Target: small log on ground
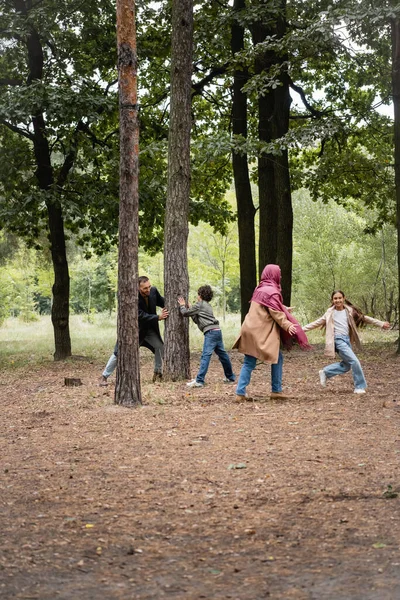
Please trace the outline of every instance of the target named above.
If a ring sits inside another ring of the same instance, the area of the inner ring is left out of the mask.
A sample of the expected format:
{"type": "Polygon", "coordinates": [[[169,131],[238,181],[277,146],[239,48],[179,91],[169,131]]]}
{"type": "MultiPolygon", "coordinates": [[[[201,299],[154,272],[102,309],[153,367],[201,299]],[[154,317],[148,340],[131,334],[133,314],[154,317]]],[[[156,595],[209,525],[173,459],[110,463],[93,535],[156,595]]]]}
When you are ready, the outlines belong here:
{"type": "Polygon", "coordinates": [[[70,387],[79,386],[83,385],[81,379],[77,378],[64,378],[64,382],[65,386],[70,387]]]}

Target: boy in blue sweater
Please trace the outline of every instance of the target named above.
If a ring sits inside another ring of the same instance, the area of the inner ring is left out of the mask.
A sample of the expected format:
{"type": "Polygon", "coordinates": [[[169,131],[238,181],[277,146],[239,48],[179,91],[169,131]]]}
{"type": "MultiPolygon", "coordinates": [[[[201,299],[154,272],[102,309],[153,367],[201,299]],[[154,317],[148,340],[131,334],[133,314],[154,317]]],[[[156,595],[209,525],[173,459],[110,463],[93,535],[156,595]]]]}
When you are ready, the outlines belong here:
{"type": "Polygon", "coordinates": [[[207,373],[212,354],[216,353],[223,367],[225,376],[224,383],[234,383],[236,379],[229,356],[224,347],[221,330],[219,326],[219,321],[214,317],[212,308],[209,303],[213,297],[213,291],[209,285],[203,285],[198,290],[198,302],[192,306],[189,303],[187,306],[184,298],[179,296],[178,301],[181,314],[186,317],[191,317],[198,327],[204,334],[204,341],[199,370],[195,379],[186,384],[189,387],[203,387],[205,383],[205,377],[207,373]]]}

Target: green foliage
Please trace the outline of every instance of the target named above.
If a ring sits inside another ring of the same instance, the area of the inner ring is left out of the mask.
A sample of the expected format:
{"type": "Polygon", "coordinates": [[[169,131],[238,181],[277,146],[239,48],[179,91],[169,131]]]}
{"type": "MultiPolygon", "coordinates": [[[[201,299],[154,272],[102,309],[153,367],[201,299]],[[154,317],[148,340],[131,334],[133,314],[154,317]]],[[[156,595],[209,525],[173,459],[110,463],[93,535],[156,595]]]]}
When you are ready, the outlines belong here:
{"type": "Polygon", "coordinates": [[[294,242],[293,303],[296,307],[296,314],[305,321],[310,321],[323,314],[329,305],[331,292],[336,289],[341,289],[349,299],[366,313],[384,320],[396,321],[398,296],[397,289],[396,233],[394,226],[388,225],[374,235],[365,233],[369,222],[374,221],[375,215],[369,211],[364,211],[363,215],[351,212],[331,201],[327,203],[311,201],[304,190],[297,193],[294,198],[294,242]]]}

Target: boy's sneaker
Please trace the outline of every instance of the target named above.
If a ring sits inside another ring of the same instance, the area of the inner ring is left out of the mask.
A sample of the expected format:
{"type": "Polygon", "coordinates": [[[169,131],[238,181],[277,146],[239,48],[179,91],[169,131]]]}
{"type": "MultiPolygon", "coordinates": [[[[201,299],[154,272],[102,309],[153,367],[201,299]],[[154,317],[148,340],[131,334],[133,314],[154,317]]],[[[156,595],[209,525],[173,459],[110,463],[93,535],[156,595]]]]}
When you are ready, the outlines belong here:
{"type": "Polygon", "coordinates": [[[319,371],[319,377],[321,386],[325,387],[326,385],[327,378],[325,373],[323,369],[319,371]]]}
{"type": "Polygon", "coordinates": [[[195,388],[199,388],[204,387],[204,384],[196,381],[196,379],[193,380],[186,384],[188,386],[186,387],[195,388]]]}
{"type": "Polygon", "coordinates": [[[236,378],[232,380],[233,379],[229,379],[225,377],[223,380],[223,383],[228,384],[234,384],[236,382],[236,378]]]}
{"type": "Polygon", "coordinates": [[[354,393],[357,394],[365,394],[366,392],[366,390],[362,388],[356,388],[355,390],[354,388],[354,393]]]}

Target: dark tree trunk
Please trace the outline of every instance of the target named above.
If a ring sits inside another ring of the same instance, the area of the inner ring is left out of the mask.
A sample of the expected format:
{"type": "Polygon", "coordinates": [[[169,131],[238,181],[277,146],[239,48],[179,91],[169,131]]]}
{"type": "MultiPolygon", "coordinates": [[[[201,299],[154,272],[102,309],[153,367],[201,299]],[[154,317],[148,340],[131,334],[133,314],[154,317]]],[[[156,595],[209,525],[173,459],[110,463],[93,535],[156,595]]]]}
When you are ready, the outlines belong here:
{"type": "MultiPolygon", "coordinates": [[[[247,154],[232,152],[232,161],[238,213],[239,255],[240,277],[241,315],[242,322],[248,311],[249,302],[257,281],[256,265],[254,220],[256,211],[253,203],[248,164],[247,154]]],[[[240,135],[247,139],[247,96],[242,90],[249,77],[247,67],[240,69],[235,69],[233,83],[232,118],[232,131],[234,135],[240,135]]],[[[244,27],[234,20],[231,29],[231,48],[233,55],[244,49],[244,27]]],[[[234,0],[233,8],[235,12],[243,10],[245,6],[245,0],[234,0]]]]}
{"type": "MultiPolygon", "coordinates": [[[[259,262],[258,266],[260,275],[266,264],[277,263],[278,247],[278,202],[275,187],[275,156],[270,154],[264,154],[258,158],[259,218],[259,262]]],[[[268,143],[273,139],[273,123],[275,107],[275,96],[272,89],[265,95],[258,98],[258,133],[260,141],[268,143]]],[[[270,69],[276,59],[274,55],[268,51],[256,58],[255,65],[255,72],[259,74],[270,69]]],[[[259,22],[251,26],[253,45],[263,42],[267,35],[273,35],[275,31],[267,28],[259,22]]]]}
{"type": "Polygon", "coordinates": [[[164,379],[173,381],[190,378],[190,360],[188,319],[182,317],[179,311],[177,301],[178,296],[188,297],[189,283],[187,265],[187,247],[189,206],[191,175],[190,166],[191,97],[192,54],[193,38],[193,0],[172,0],[172,37],[170,121],[168,155],[168,183],[165,219],[164,273],[166,306],[169,310],[169,317],[165,322],[165,338],[164,379]]]}
{"type": "MultiPolygon", "coordinates": [[[[69,303],[70,283],[65,241],[64,224],[61,206],[57,200],[46,200],[52,259],[54,273],[53,296],[52,311],[51,315],[54,332],[55,345],[54,360],[61,360],[71,356],[71,342],[69,328],[69,303]]],[[[40,189],[48,192],[54,185],[54,176],[51,161],[51,154],[46,135],[46,126],[43,113],[39,111],[32,118],[34,132],[33,140],[35,159],[37,167],[36,174],[40,189]]],[[[40,39],[36,31],[32,27],[27,38],[28,60],[29,70],[28,83],[43,78],[44,57],[40,39]]],[[[18,11],[26,12],[25,4],[20,0],[16,4],[18,11]]]]}
{"type": "Polygon", "coordinates": [[[138,176],[139,131],[137,112],[137,63],[134,0],[117,0],[117,30],[120,115],[120,197],[119,222],[118,294],[118,357],[114,403],[126,406],[137,406],[142,405],[140,381],[139,356],[138,297],[138,176]]]}
{"type": "MultiPolygon", "coordinates": [[[[259,259],[259,269],[260,273],[266,264],[275,263],[280,265],[282,273],[282,291],[285,304],[290,304],[292,275],[293,219],[288,154],[286,150],[279,155],[267,155],[259,157],[258,166],[258,172],[260,220],[259,259]]],[[[291,100],[288,79],[286,73],[286,67],[282,66],[280,78],[281,85],[269,91],[266,95],[259,98],[259,140],[268,143],[285,135],[289,129],[289,116],[291,100]]],[[[262,23],[256,23],[252,28],[253,43],[257,44],[265,40],[267,35],[274,35],[280,38],[284,35],[286,28],[285,14],[286,10],[286,0],[280,0],[281,15],[275,19],[274,25],[270,28],[265,27],[262,23]]],[[[268,70],[274,65],[284,65],[288,60],[287,56],[277,56],[274,52],[268,51],[257,59],[255,65],[257,74],[268,70]]]]}
{"type": "MultiPolygon", "coordinates": [[[[394,112],[394,148],[395,170],[395,188],[396,200],[397,222],[397,234],[398,244],[397,248],[398,258],[398,266],[399,274],[398,278],[399,284],[399,300],[400,298],[400,18],[392,19],[391,27],[392,37],[392,85],[394,112]]],[[[400,354],[400,338],[399,336],[397,352],[400,354]]]]}

